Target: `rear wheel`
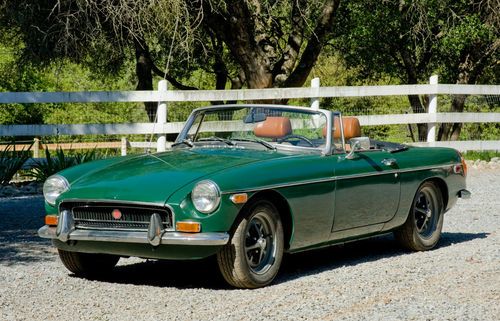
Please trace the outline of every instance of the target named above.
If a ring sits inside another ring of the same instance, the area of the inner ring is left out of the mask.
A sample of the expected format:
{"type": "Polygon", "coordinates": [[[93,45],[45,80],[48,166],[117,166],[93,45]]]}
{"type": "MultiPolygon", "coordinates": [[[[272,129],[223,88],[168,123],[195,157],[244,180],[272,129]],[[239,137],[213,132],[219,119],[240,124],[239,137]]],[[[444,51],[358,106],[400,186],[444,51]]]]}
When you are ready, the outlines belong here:
{"type": "Polygon", "coordinates": [[[417,191],[409,214],[406,223],[395,231],[395,235],[400,244],[406,248],[411,250],[420,251],[432,249],[436,245],[440,238],[443,224],[443,202],[442,195],[438,187],[433,182],[424,182],[417,191]]]}
{"type": "Polygon", "coordinates": [[[83,276],[88,277],[104,275],[112,270],[119,260],[119,256],[104,254],[95,254],[76,252],[71,252],[58,249],[60,259],[66,268],[70,271],[79,276],[83,276]]]}
{"type": "Polygon", "coordinates": [[[233,286],[241,288],[257,288],[270,284],[278,272],[282,260],[283,252],[284,236],[282,224],[277,210],[273,204],[267,201],[262,200],[257,202],[250,207],[248,213],[239,222],[229,244],[225,245],[217,255],[217,259],[220,270],[225,280],[233,286]]]}

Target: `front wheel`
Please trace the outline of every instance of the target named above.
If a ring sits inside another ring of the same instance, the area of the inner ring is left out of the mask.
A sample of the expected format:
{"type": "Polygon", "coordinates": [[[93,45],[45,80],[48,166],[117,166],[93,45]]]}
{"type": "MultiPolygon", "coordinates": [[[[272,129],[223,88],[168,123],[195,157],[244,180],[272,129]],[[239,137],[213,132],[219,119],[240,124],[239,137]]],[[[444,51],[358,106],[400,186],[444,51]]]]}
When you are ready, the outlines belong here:
{"type": "Polygon", "coordinates": [[[70,271],[79,276],[92,277],[103,275],[111,271],[119,260],[119,256],[104,254],[95,254],[65,251],[58,249],[60,259],[66,268],[70,271]]]}
{"type": "Polygon", "coordinates": [[[253,204],[239,222],[234,233],[229,243],[222,248],[217,255],[217,259],[220,270],[225,280],[233,286],[240,288],[257,288],[270,284],[277,274],[282,260],[284,244],[284,235],[281,220],[277,210],[273,204],[267,201],[261,200],[253,204]]]}
{"type": "Polygon", "coordinates": [[[440,238],[443,224],[443,204],[442,195],[438,187],[433,182],[424,182],[417,191],[409,214],[406,223],[394,232],[396,238],[400,243],[404,247],[411,250],[420,251],[432,249],[436,245],[440,238]]]}

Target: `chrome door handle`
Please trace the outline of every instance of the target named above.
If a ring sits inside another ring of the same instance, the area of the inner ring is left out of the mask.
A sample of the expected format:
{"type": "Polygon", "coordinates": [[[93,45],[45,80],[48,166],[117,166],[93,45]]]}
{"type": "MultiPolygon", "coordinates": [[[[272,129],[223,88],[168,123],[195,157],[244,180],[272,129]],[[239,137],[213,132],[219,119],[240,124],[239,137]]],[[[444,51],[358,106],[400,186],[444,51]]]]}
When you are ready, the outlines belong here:
{"type": "Polygon", "coordinates": [[[396,164],[397,163],[396,159],[392,158],[386,158],[382,160],[381,163],[387,166],[392,166],[396,164]]]}

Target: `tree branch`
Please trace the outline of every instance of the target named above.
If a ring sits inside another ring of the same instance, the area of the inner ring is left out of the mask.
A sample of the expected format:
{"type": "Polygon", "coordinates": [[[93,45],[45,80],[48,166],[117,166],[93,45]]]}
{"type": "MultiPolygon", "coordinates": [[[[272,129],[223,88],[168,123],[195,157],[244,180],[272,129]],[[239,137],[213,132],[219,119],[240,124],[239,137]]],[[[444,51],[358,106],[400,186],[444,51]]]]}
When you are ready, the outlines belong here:
{"type": "Polygon", "coordinates": [[[198,88],[182,84],[170,75],[161,70],[152,62],[151,61],[152,67],[152,71],[157,75],[160,77],[164,78],[170,82],[174,87],[180,90],[198,90],[198,88]]]}
{"type": "Polygon", "coordinates": [[[299,87],[303,85],[309,74],[315,64],[331,30],[332,23],[340,2],[340,0],[326,0],[317,25],[316,26],[313,35],[309,41],[303,53],[297,66],[284,83],[284,87],[299,87]]]}
{"type": "Polygon", "coordinates": [[[284,82],[286,78],[292,71],[298,58],[303,39],[304,27],[305,22],[301,10],[307,2],[306,0],[292,0],[293,4],[291,16],[291,28],[285,49],[280,60],[275,64],[272,73],[274,78],[278,84],[284,82]]]}

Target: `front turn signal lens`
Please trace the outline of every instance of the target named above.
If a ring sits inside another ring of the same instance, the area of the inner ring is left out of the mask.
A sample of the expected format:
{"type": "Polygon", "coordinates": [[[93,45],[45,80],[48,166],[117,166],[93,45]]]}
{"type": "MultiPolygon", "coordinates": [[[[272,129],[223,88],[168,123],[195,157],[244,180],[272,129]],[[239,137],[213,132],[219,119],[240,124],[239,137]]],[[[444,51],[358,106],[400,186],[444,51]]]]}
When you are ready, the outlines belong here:
{"type": "Polygon", "coordinates": [[[45,224],[51,226],[57,226],[58,224],[58,216],[54,215],[49,215],[45,216],[45,224]]]}
{"type": "Polygon", "coordinates": [[[230,200],[235,204],[243,204],[247,202],[248,200],[248,194],[246,193],[241,193],[237,194],[234,194],[230,196],[230,200]]]}
{"type": "Polygon", "coordinates": [[[181,232],[193,233],[197,233],[201,231],[201,225],[199,222],[181,221],[180,222],[176,222],[176,231],[181,232]]]}

